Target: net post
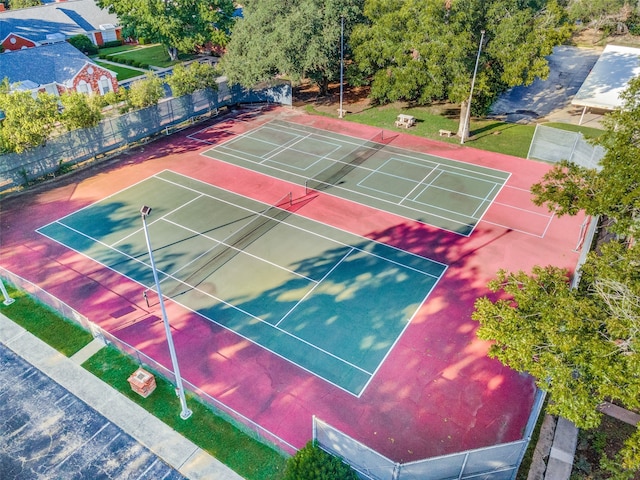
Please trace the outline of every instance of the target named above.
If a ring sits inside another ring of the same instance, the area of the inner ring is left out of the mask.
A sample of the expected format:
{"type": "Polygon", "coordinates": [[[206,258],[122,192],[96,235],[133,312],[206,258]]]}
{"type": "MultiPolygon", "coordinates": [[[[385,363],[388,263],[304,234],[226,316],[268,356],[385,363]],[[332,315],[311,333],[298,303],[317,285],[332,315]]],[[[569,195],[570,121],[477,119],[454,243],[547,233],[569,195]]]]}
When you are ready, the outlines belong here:
{"type": "Polygon", "coordinates": [[[289,192],[289,205],[292,206],[293,204],[292,196],[292,192],[289,192]]]}
{"type": "Polygon", "coordinates": [[[305,185],[305,195],[308,195],[309,194],[308,187],[308,179],[306,179],[305,182],[304,187],[305,185]]]}

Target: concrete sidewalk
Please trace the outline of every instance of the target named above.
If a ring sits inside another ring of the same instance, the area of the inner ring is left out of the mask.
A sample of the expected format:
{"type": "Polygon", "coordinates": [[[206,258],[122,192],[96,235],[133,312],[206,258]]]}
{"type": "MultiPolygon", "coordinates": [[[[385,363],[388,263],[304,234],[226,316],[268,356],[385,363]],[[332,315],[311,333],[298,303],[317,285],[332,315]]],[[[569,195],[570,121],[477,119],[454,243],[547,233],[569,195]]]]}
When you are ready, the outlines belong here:
{"type": "Polygon", "coordinates": [[[93,408],[186,477],[192,479],[243,480],[240,476],[136,404],[84,369],[79,364],[100,348],[100,344],[94,341],[70,359],[61,354],[4,316],[0,314],[0,342],[46,375],[93,408]]]}

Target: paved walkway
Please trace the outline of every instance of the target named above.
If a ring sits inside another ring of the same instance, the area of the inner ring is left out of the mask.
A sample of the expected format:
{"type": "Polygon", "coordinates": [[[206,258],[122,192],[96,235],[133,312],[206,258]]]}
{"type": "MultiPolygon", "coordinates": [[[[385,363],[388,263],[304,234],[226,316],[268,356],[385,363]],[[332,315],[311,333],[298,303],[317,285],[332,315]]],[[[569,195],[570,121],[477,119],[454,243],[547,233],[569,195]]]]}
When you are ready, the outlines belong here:
{"type": "Polygon", "coordinates": [[[64,356],[4,316],[0,314],[0,342],[102,415],[187,478],[200,479],[243,480],[240,476],[130,400],[84,369],[79,364],[100,348],[100,344],[94,341],[71,359],[64,356]]]}

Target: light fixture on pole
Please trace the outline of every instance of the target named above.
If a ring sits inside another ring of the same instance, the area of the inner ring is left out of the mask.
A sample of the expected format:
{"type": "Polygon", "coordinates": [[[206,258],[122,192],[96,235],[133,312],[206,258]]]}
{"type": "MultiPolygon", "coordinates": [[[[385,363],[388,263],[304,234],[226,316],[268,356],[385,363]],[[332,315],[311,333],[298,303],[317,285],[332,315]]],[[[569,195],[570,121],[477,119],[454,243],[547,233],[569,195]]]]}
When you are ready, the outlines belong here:
{"type": "Polygon", "coordinates": [[[180,400],[182,410],[180,416],[183,419],[187,419],[192,415],[192,411],[188,409],[185,396],[180,372],[170,327],[165,307],[154,259],[148,231],[146,219],[151,213],[152,208],[145,205],[140,210],[150,262],[156,287],[162,314],[162,317],[165,329],[166,337],[170,353],[176,384],[176,392],[180,400]]]}
{"type": "Polygon", "coordinates": [[[4,298],[3,305],[7,306],[11,304],[15,301],[14,299],[10,297],[5,287],[2,279],[0,279],[0,289],[4,298]]]}
{"type": "Polygon", "coordinates": [[[339,114],[339,118],[343,118],[344,114],[343,107],[343,82],[344,60],[344,15],[341,18],[341,32],[340,55],[340,97],[339,114]]]}
{"type": "Polygon", "coordinates": [[[477,71],[481,52],[485,31],[486,30],[482,30],[478,50],[472,81],[469,99],[465,116],[461,138],[461,144],[464,144],[465,137],[469,131],[470,116],[472,100],[473,93],[477,71]]]}

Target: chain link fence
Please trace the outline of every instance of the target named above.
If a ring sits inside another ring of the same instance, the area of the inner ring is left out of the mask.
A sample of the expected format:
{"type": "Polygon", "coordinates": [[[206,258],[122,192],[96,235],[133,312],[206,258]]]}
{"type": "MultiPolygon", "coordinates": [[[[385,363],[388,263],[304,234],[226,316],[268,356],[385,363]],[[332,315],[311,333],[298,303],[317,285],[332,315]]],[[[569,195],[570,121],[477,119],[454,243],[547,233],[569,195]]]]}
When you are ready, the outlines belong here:
{"type": "Polygon", "coordinates": [[[339,457],[354,468],[363,479],[384,480],[421,480],[474,479],[511,480],[515,479],[521,462],[524,456],[543,405],[545,396],[544,392],[537,390],[531,412],[522,439],[517,441],[436,457],[429,458],[407,463],[398,463],[391,460],[314,416],[313,421],[314,441],[327,452],[339,457]]]}
{"type": "MultiPolygon", "coordinates": [[[[54,310],[62,316],[77,323],[103,343],[108,345],[112,345],[121,352],[129,356],[140,365],[175,383],[175,377],[173,371],[134,347],[104,330],[99,326],[61,300],[29,281],[10,271],[0,267],[0,281],[5,280],[17,288],[29,294],[32,298],[54,310]]],[[[198,396],[218,414],[244,432],[252,437],[276,447],[283,452],[293,455],[298,450],[283,439],[211,396],[183,378],[183,382],[188,390],[198,396]]],[[[123,375],[129,376],[132,372],[123,372],[123,375]]]]}
{"type": "Polygon", "coordinates": [[[286,82],[260,89],[249,90],[236,86],[229,88],[226,82],[220,82],[218,92],[201,90],[181,97],[168,99],[150,107],[103,120],[99,125],[93,128],[74,130],[48,140],[46,144],[19,154],[13,153],[0,156],[0,192],[6,192],[36,179],[55,175],[66,167],[87,161],[99,159],[110,153],[162,133],[168,134],[184,125],[190,125],[200,120],[217,115],[219,108],[240,104],[255,103],[268,103],[292,105],[292,94],[291,85],[286,82]]]}
{"type": "Polygon", "coordinates": [[[574,132],[550,127],[542,125],[536,125],[536,127],[529,150],[527,158],[557,163],[563,160],[567,160],[583,167],[595,169],[600,169],[599,163],[607,151],[602,146],[590,144],[580,132],[574,132]]]}

